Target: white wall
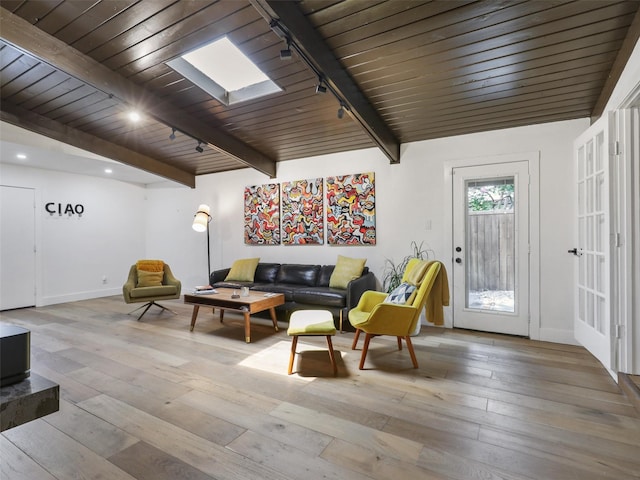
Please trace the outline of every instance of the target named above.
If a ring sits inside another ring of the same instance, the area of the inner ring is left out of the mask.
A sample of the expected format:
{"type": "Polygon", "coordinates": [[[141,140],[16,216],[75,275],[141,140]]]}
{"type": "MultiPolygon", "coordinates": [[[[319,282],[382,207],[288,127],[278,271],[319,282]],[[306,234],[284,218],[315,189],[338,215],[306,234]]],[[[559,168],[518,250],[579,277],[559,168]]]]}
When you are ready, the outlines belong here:
{"type": "Polygon", "coordinates": [[[34,188],[36,200],[36,305],[39,306],[110,295],[119,294],[131,264],[144,257],[146,248],[145,199],[146,190],[142,187],[106,179],[12,165],[2,164],[0,182],[4,185],[34,188]],[[48,202],[61,203],[64,209],[67,204],[81,204],[85,208],[82,216],[51,216],[44,208],[48,202]]]}
{"type": "Polygon", "coordinates": [[[257,256],[264,261],[295,263],[335,263],[338,254],[367,258],[367,264],[380,280],[386,258],[397,260],[410,252],[410,242],[414,240],[434,250],[436,258],[449,261],[451,257],[443,229],[448,212],[443,210],[444,184],[444,166],[446,162],[460,159],[536,151],[540,152],[540,240],[541,274],[540,339],[573,343],[573,257],[566,252],[574,243],[575,194],[572,150],[573,140],[589,126],[588,118],[419,142],[403,145],[400,165],[391,165],[377,148],[279,163],[277,178],[271,179],[250,169],[197,177],[196,190],[166,190],[149,190],[147,255],[166,258],[187,289],[206,281],[206,236],[192,231],[190,225],[199,203],[207,203],[212,207],[211,240],[212,269],[227,267],[237,258],[257,256]],[[302,246],[248,246],[243,244],[243,191],[245,186],[259,184],[371,171],[375,172],[377,245],[373,247],[302,246]]]}
{"type": "Polygon", "coordinates": [[[191,227],[193,216],[200,202],[211,205],[211,243],[212,269],[229,266],[236,258],[258,256],[264,261],[334,264],[338,254],[367,258],[367,264],[380,280],[386,258],[396,260],[410,253],[410,241],[424,242],[440,260],[450,261],[451,255],[443,228],[450,212],[443,210],[445,190],[443,181],[445,164],[454,160],[523,152],[539,151],[541,192],[540,213],[541,280],[540,339],[572,343],[573,299],[573,257],[565,253],[574,243],[574,193],[572,142],[588,125],[588,119],[525,127],[412,143],[402,147],[401,164],[392,166],[377,148],[279,163],[277,178],[271,179],[251,169],[197,177],[196,189],[176,188],[149,189],[117,181],[2,164],[2,184],[36,188],[38,305],[119,294],[130,265],[139,258],[160,258],[168,262],[185,289],[207,282],[206,234],[193,231],[191,227]],[[249,185],[353,173],[374,172],[376,176],[377,246],[371,247],[301,246],[246,246],[243,242],[243,189],[249,185]],[[43,208],[48,201],[85,205],[83,218],[51,217],[43,208]]]}

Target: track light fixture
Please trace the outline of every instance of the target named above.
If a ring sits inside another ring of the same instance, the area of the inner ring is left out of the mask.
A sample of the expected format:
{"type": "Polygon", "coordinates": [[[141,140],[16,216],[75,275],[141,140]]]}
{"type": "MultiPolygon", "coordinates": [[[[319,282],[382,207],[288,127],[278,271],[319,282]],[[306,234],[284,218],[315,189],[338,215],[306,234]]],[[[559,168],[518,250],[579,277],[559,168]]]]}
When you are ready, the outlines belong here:
{"type": "Polygon", "coordinates": [[[288,49],[280,51],[280,59],[286,59],[291,58],[291,49],[295,50],[298,58],[304,62],[307,66],[318,77],[318,83],[316,86],[316,93],[325,93],[329,90],[340,104],[337,114],[338,119],[343,119],[346,110],[350,110],[347,102],[337,90],[329,83],[325,81],[326,76],[314,62],[306,55],[305,51],[298,46],[285,26],[277,18],[271,18],[269,24],[272,30],[281,38],[286,40],[288,49]]]}
{"type": "Polygon", "coordinates": [[[288,36],[287,39],[287,48],[280,51],[280,59],[283,60],[287,60],[291,59],[292,55],[291,48],[291,40],[288,36]]]}
{"type": "Polygon", "coordinates": [[[201,145],[202,141],[201,143],[199,140],[198,145],[195,149],[197,152],[202,153],[203,153],[203,149],[201,145]]]}
{"type": "Polygon", "coordinates": [[[169,137],[170,140],[175,140],[176,137],[175,132],[176,134],[176,129],[174,128],[172,128],[172,131],[169,137]]]}
{"type": "Polygon", "coordinates": [[[320,77],[318,81],[318,85],[316,87],[316,93],[326,93],[327,91],[327,87],[322,83],[324,83],[322,77],[320,77]]]}

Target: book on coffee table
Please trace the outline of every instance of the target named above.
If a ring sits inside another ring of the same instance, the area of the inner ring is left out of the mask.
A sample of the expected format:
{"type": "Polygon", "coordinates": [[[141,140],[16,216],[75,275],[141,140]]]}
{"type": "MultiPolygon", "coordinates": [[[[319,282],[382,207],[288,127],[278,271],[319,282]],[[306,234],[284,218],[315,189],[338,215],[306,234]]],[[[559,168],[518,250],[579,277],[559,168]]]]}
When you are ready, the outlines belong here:
{"type": "Polygon", "coordinates": [[[205,285],[207,286],[196,286],[194,289],[193,293],[197,295],[210,294],[214,294],[218,292],[210,285],[205,285]]]}

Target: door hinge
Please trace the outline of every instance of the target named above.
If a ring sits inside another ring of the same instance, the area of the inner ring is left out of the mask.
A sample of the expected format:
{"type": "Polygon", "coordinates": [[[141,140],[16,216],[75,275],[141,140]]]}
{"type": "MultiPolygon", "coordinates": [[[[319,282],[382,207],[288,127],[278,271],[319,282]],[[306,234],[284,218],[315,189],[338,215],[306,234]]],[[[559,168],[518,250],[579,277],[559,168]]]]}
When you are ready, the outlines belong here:
{"type": "Polygon", "coordinates": [[[622,337],[624,334],[624,325],[618,324],[616,324],[615,327],[615,338],[618,339],[622,338],[622,337]]]}
{"type": "Polygon", "coordinates": [[[618,141],[614,141],[612,147],[613,145],[613,155],[620,155],[620,145],[618,141]]]}

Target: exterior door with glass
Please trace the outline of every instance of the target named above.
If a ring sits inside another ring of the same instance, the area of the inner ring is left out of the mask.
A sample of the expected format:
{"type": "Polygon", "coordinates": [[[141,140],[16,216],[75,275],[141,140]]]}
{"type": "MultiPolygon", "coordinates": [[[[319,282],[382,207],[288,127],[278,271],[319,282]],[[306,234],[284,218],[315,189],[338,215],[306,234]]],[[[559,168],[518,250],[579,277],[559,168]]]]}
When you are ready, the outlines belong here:
{"type": "Polygon", "coordinates": [[[528,161],[453,168],[453,259],[453,327],[525,336],[529,334],[529,184],[528,161]]]}

